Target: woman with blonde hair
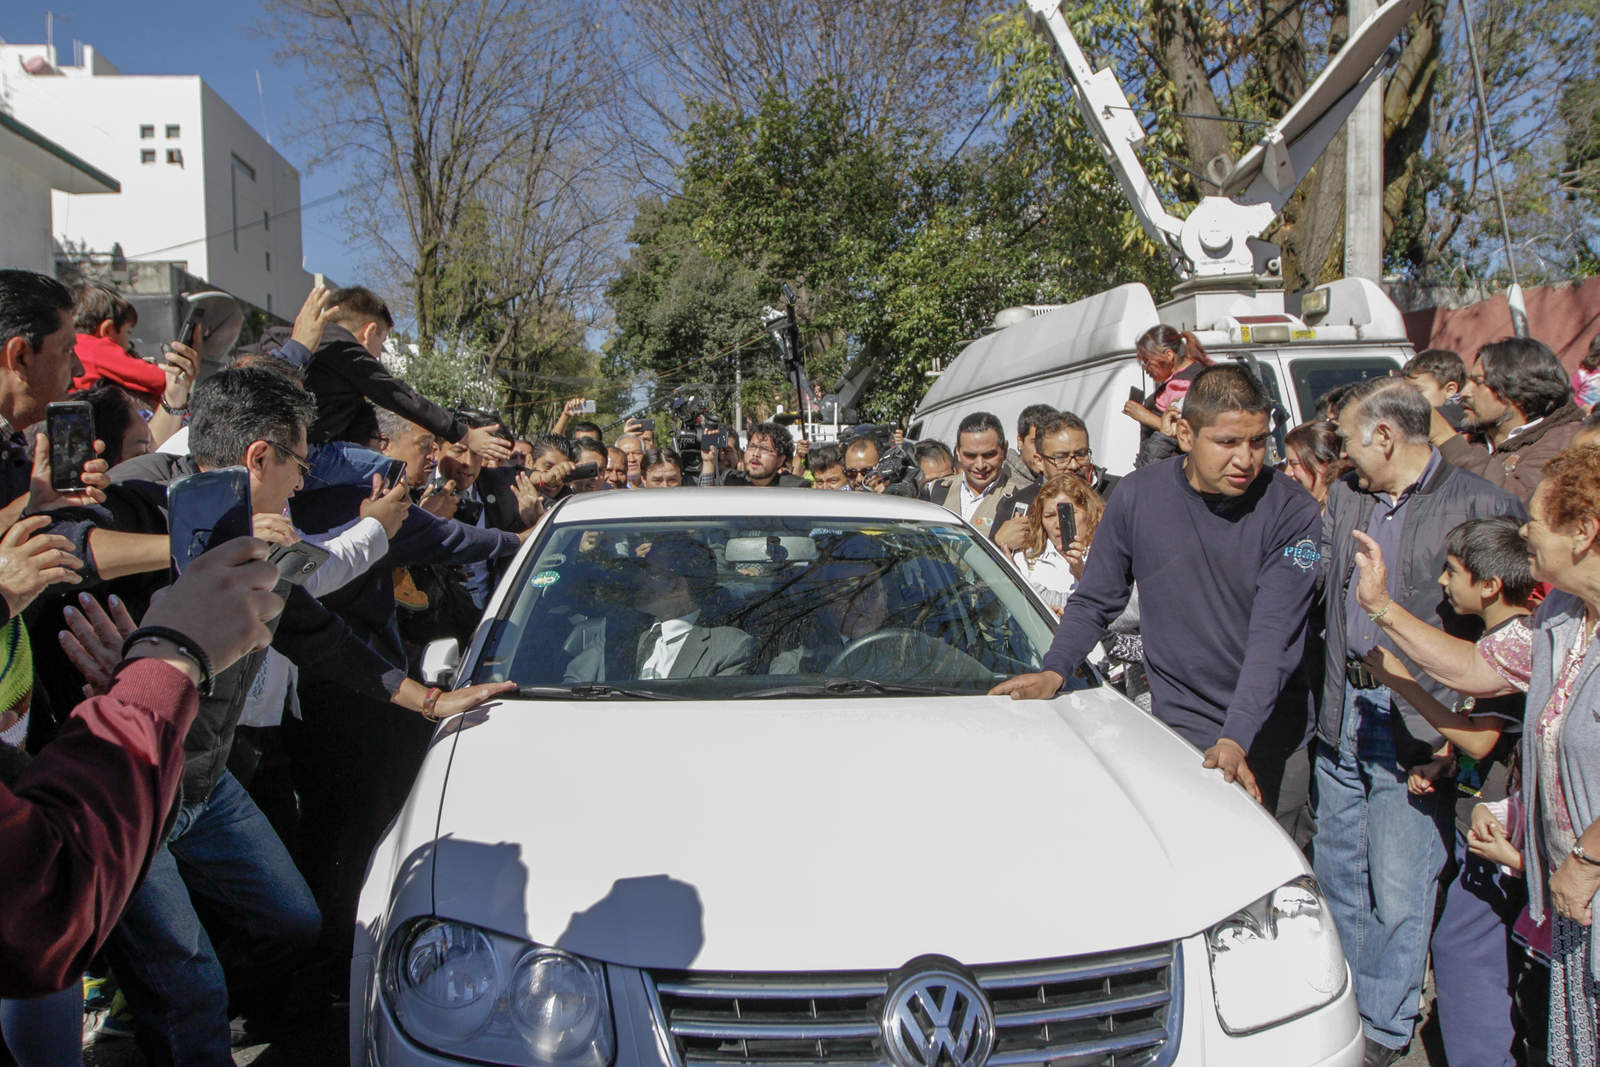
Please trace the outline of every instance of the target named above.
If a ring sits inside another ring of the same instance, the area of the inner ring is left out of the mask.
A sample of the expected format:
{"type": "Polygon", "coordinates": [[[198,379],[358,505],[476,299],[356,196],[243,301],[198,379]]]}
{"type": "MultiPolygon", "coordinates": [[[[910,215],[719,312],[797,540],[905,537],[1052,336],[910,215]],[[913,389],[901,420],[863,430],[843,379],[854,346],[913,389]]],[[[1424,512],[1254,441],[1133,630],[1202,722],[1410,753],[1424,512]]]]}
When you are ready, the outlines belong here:
{"type": "Polygon", "coordinates": [[[1050,608],[1059,616],[1082,573],[1085,555],[1104,510],[1103,499],[1079,476],[1070,473],[1055,476],[1041,487],[1025,519],[1025,530],[1022,545],[1011,557],[1018,570],[1050,608]],[[1058,506],[1064,503],[1070,507],[1076,532],[1070,541],[1064,541],[1058,506]]]}

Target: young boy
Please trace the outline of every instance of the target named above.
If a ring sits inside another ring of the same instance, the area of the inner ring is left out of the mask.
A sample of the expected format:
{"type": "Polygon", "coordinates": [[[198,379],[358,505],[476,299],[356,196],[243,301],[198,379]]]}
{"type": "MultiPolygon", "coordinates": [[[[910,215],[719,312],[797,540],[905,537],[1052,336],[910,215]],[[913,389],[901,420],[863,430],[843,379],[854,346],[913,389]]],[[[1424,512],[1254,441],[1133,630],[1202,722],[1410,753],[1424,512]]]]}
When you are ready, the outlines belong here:
{"type": "Polygon", "coordinates": [[[1453,430],[1459,430],[1463,414],[1458,395],[1466,377],[1465,361],[1453,350],[1429,348],[1418,354],[1405,364],[1401,372],[1403,377],[1417,387],[1453,430]]]}
{"type": "MultiPolygon", "coordinates": [[[[1464,698],[1448,709],[1421,687],[1395,653],[1381,646],[1368,655],[1366,666],[1399,698],[1411,704],[1448,742],[1435,759],[1412,768],[1408,786],[1417,795],[1448,787],[1457,793],[1456,875],[1445,887],[1442,908],[1431,940],[1439,1022],[1449,1063],[1513,1063],[1512,961],[1508,932],[1525,902],[1526,890],[1520,879],[1502,878],[1494,861],[1468,850],[1473,808],[1481,801],[1497,801],[1507,796],[1508,758],[1517,745],[1523,716],[1522,694],[1478,700],[1464,698]]],[[[1525,679],[1531,657],[1530,600],[1535,585],[1518,522],[1510,516],[1469,520],[1453,529],[1446,538],[1447,564],[1439,580],[1447,601],[1457,614],[1482,618],[1486,631],[1475,647],[1432,630],[1391,602],[1380,624],[1405,653],[1419,660],[1416,628],[1428,630],[1429,644],[1455,646],[1525,679]]],[[[1371,540],[1357,533],[1367,547],[1360,564],[1364,573],[1380,556],[1371,540]]]]}

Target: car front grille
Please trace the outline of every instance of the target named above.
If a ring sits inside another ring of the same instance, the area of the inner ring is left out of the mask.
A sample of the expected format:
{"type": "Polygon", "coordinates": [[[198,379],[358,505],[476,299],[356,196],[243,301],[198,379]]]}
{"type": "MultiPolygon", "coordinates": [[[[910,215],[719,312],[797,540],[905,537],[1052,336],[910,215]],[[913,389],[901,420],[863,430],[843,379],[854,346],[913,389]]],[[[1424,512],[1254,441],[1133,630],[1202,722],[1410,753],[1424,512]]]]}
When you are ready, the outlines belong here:
{"type": "MultiPolygon", "coordinates": [[[[664,1027],[677,1067],[888,1067],[878,1022],[890,976],[881,972],[806,974],[707,973],[658,971],[647,975],[659,1026],[664,1027]]],[[[1052,1064],[1058,1067],[1154,1067],[1171,1061],[1180,1019],[1181,978],[1176,945],[1170,943],[1108,953],[1037,962],[972,968],[995,1013],[996,1039],[988,1067],[1052,1064]]]]}

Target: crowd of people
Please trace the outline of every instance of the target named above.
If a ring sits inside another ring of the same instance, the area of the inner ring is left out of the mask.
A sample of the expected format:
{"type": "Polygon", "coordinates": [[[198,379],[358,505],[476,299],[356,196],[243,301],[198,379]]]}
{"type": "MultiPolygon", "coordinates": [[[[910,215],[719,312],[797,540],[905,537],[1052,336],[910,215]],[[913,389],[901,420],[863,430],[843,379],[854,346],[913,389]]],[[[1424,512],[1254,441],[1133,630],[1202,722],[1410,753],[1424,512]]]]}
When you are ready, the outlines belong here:
{"type": "Polygon", "coordinates": [[[1194,335],[1156,326],[1139,341],[1138,360],[1157,388],[1123,410],[1141,429],[1133,473],[1108,474],[1080,414],[1033,404],[1011,428],[986,411],[968,414],[948,444],[867,425],[814,445],[776,421],[669,437],[633,418],[610,440],[574,397],[543,436],[517,440],[492,412],[443,409],[391,374],[379,358],[395,320],[367,288],[313,289],[296,318],[204,375],[198,350],[180,338],[152,362],[132,350],[133,305],[113,289],[0,270],[0,637],[0,828],[11,856],[0,936],[0,1035],[20,1065],[77,1063],[85,1040],[131,1032],[150,1063],[231,1063],[230,1047],[302,1025],[342,996],[365,860],[406,796],[437,721],[492,700],[514,682],[443,691],[420,681],[421,648],[440,637],[467,642],[501,572],[548,508],[573,493],[727,486],[891,493],[938,503],[986,537],[1061,621],[1040,670],[998,683],[998,696],[1053,698],[1087,660],[1262,804],[1309,855],[1349,960],[1371,1065],[1393,1062],[1413,1039],[1430,957],[1444,1042],[1451,1064],[1600,1064],[1600,955],[1590,911],[1600,880],[1600,693],[1593,636],[1600,605],[1600,425],[1589,409],[1590,359],[1570,376],[1544,344],[1509,338],[1472,355],[1426,350],[1394,376],[1355,382],[1320,399],[1317,419],[1282,433],[1271,396],[1245,365],[1211,359],[1194,335]],[[198,472],[241,468],[247,476],[254,537],[216,546],[174,575],[167,487],[198,472]],[[53,488],[46,409],[62,399],[89,403],[97,440],[72,489],[53,488]],[[324,560],[302,581],[286,581],[268,555],[304,541],[324,560]]]}

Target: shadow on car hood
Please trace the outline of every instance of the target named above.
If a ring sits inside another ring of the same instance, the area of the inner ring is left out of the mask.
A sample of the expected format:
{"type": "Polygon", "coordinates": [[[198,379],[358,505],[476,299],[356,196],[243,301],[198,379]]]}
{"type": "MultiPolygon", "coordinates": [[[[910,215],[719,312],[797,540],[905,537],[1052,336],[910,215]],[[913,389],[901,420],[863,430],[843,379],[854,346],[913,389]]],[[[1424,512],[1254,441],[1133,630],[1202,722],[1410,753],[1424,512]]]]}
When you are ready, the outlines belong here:
{"type": "Polygon", "coordinates": [[[722,970],[827,970],[892,968],[921,953],[939,952],[973,964],[1070,955],[1194,934],[1307,869],[1298,853],[1261,808],[1201,764],[1199,753],[1108,689],[1046,701],[975,697],[685,702],[503,702],[459,732],[442,801],[433,874],[435,912],[601,960],[638,966],[722,970]]]}

